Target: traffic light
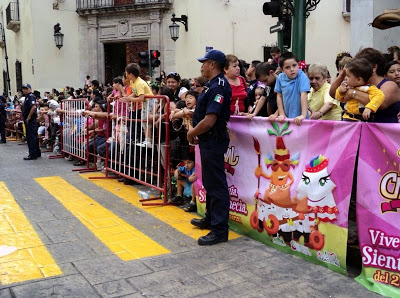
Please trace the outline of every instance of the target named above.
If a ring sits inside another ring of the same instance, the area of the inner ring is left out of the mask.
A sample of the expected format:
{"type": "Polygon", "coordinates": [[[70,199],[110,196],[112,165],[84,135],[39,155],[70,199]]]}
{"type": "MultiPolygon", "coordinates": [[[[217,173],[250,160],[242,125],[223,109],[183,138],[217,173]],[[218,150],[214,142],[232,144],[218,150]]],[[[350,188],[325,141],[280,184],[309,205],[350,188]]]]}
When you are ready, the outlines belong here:
{"type": "Polygon", "coordinates": [[[273,17],[277,17],[281,16],[282,12],[281,11],[281,5],[280,0],[271,0],[271,2],[265,2],[263,5],[263,13],[266,15],[270,15],[273,17]]]}
{"type": "Polygon", "coordinates": [[[283,23],[284,23],[284,28],[282,32],[283,36],[283,46],[286,48],[291,48],[291,34],[292,24],[292,20],[289,16],[289,18],[284,18],[279,21],[283,23]]]}
{"type": "Polygon", "coordinates": [[[160,65],[160,60],[158,59],[160,56],[160,52],[157,50],[151,50],[150,53],[151,67],[156,68],[154,67],[159,67],[160,65]]]}
{"type": "Polygon", "coordinates": [[[139,61],[139,66],[144,67],[148,67],[149,65],[149,55],[148,51],[142,51],[144,52],[140,52],[138,53],[139,61]]]}

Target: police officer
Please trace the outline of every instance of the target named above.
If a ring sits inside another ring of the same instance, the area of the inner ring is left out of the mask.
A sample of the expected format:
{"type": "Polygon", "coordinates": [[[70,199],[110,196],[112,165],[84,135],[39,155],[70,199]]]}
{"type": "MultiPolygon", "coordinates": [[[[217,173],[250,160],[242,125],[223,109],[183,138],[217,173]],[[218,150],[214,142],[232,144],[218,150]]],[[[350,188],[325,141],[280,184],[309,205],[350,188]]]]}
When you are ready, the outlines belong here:
{"type": "Polygon", "coordinates": [[[24,160],[35,160],[39,157],[41,157],[41,152],[39,146],[38,134],[37,111],[37,106],[36,97],[33,95],[30,83],[22,86],[22,90],[25,96],[25,100],[22,109],[22,116],[23,116],[26,129],[26,136],[29,149],[29,155],[26,157],[24,157],[24,160]]]}
{"type": "Polygon", "coordinates": [[[6,104],[5,106],[6,100],[4,96],[0,96],[0,143],[6,143],[5,127],[6,121],[6,104]]]}
{"type": "Polygon", "coordinates": [[[206,198],[206,216],[202,219],[192,219],[191,223],[200,228],[210,228],[211,232],[208,235],[198,238],[198,245],[211,245],[228,241],[228,231],[229,209],[230,201],[224,166],[224,155],[227,150],[229,143],[229,137],[226,126],[230,116],[230,111],[231,89],[230,84],[224,76],[223,71],[226,60],[225,54],[218,50],[211,50],[202,58],[197,59],[202,63],[201,74],[209,80],[197,101],[196,108],[193,117],[193,122],[194,128],[188,131],[187,136],[188,141],[192,143],[199,143],[201,158],[202,175],[203,183],[207,193],[206,198]]]}

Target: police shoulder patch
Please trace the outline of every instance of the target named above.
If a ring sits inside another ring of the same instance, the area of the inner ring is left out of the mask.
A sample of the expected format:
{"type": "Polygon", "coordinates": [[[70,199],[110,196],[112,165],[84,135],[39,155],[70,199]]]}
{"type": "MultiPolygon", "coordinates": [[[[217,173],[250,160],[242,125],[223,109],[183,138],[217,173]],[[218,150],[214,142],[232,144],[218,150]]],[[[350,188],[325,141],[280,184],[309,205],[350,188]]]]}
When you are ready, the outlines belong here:
{"type": "Polygon", "coordinates": [[[224,97],[222,95],[218,94],[217,94],[214,99],[214,101],[220,104],[222,104],[224,99],[224,97]]]}

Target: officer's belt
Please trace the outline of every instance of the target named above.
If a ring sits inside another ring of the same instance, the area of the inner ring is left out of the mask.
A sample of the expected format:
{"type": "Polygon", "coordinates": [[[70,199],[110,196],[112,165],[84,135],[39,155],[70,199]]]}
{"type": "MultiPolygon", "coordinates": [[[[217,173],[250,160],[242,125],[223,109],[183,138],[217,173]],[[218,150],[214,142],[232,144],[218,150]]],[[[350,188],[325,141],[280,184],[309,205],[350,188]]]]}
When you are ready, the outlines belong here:
{"type": "Polygon", "coordinates": [[[215,126],[210,129],[211,130],[198,136],[199,140],[203,140],[209,138],[213,138],[218,139],[221,137],[225,136],[225,134],[227,131],[227,122],[225,122],[225,124],[223,128],[222,127],[219,129],[215,126]],[[218,133],[218,130],[220,130],[222,134],[222,130],[224,133],[223,135],[218,133]]]}

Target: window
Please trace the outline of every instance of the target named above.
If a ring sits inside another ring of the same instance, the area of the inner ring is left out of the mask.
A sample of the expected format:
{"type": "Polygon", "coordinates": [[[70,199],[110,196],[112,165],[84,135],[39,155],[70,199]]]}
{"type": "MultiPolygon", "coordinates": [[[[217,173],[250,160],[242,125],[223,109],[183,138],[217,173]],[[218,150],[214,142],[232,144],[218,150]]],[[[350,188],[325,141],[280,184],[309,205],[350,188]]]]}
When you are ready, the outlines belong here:
{"type": "Polygon", "coordinates": [[[16,76],[16,83],[17,91],[21,90],[22,86],[22,67],[21,62],[17,60],[15,64],[16,76]]]}

